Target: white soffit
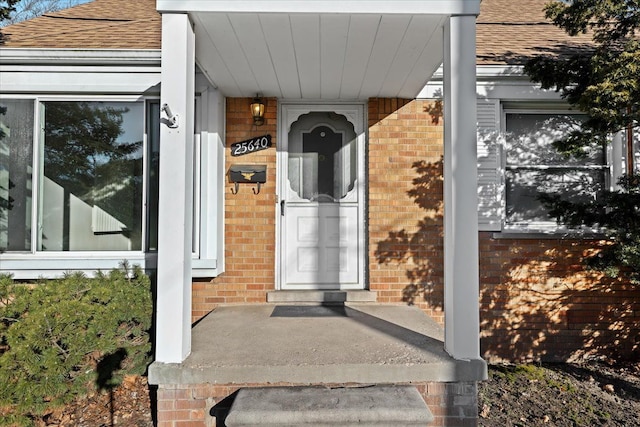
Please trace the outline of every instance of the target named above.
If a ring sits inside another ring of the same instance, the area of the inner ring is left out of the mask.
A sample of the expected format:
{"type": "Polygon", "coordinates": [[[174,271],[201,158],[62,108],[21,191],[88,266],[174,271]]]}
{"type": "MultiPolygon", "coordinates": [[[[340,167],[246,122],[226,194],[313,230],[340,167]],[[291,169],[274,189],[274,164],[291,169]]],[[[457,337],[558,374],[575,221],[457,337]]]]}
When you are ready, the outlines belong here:
{"type": "Polygon", "coordinates": [[[415,97],[442,61],[442,27],[447,18],[442,15],[352,14],[219,13],[191,13],[196,33],[196,58],[199,66],[215,86],[228,96],[253,96],[257,93],[282,98],[327,99],[365,99],[371,97],[415,97]]]}
{"type": "Polygon", "coordinates": [[[196,33],[196,62],[207,78],[226,96],[238,97],[263,96],[293,99],[338,99],[353,100],[374,97],[415,98],[441,64],[443,57],[443,26],[451,14],[475,15],[479,13],[480,0],[337,0],[273,1],[157,0],[157,9],[163,13],[189,13],[196,33]]]}

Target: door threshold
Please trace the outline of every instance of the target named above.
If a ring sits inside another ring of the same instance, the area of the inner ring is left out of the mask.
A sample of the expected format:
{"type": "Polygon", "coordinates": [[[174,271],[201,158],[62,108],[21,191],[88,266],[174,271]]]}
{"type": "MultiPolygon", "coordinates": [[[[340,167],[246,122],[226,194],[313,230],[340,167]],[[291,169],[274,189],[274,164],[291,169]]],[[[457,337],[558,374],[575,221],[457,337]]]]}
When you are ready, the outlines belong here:
{"type": "Polygon", "coordinates": [[[267,293],[267,302],[272,303],[322,303],[367,302],[377,302],[377,292],[366,290],[280,290],[278,291],[272,291],[267,293]]]}

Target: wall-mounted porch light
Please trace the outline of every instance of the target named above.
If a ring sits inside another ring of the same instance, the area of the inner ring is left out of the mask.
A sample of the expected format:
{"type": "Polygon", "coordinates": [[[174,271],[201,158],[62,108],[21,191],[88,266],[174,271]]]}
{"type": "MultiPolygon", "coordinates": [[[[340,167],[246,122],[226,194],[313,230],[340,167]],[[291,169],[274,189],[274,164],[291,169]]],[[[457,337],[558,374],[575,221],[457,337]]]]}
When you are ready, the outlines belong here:
{"type": "Polygon", "coordinates": [[[260,97],[256,96],[250,106],[254,122],[254,125],[259,126],[264,124],[265,105],[262,101],[260,97]]]}

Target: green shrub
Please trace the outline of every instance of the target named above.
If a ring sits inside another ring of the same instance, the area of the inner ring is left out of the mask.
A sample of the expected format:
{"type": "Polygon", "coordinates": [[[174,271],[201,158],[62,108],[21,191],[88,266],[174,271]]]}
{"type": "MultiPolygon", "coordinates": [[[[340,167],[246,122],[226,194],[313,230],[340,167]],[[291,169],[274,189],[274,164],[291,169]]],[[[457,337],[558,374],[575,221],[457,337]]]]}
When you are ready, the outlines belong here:
{"type": "Polygon", "coordinates": [[[640,176],[633,176],[621,177],[618,182],[621,190],[605,191],[599,198],[584,202],[564,201],[561,196],[544,194],[539,197],[550,210],[550,215],[554,217],[561,223],[577,228],[584,226],[601,229],[605,236],[611,240],[611,244],[592,256],[585,258],[585,263],[589,267],[602,272],[613,278],[625,278],[635,285],[640,285],[640,176]]]}
{"type": "Polygon", "coordinates": [[[151,326],[152,308],[149,278],[138,268],[129,269],[125,264],[122,270],[114,270],[107,274],[98,272],[94,279],[79,273],[68,274],[61,279],[46,281],[31,286],[15,283],[8,275],[0,276],[0,425],[28,425],[48,411],[65,404],[95,388],[111,388],[118,384],[124,374],[143,374],[149,361],[151,346],[149,332],[151,326]]]}

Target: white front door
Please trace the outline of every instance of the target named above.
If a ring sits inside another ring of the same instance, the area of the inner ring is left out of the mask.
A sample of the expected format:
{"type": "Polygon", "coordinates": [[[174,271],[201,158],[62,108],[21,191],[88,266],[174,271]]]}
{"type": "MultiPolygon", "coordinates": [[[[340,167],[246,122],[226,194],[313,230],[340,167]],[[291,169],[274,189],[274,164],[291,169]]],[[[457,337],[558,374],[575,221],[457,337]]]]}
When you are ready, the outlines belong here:
{"type": "Polygon", "coordinates": [[[281,108],[278,181],[280,203],[279,216],[279,289],[364,289],[364,283],[364,142],[364,106],[282,104],[281,108]]]}

